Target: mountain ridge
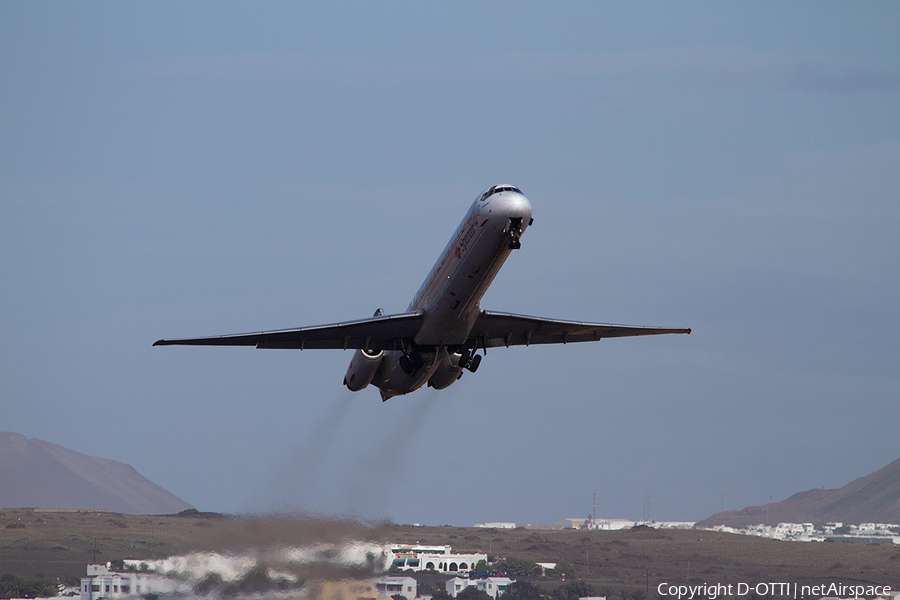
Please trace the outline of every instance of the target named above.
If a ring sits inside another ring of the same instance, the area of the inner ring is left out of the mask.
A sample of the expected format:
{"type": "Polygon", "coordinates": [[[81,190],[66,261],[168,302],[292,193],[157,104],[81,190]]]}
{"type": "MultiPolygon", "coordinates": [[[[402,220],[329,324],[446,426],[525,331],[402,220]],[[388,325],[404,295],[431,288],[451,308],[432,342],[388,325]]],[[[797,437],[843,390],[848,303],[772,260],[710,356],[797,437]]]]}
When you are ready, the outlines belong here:
{"type": "Polygon", "coordinates": [[[841,488],[827,490],[815,489],[799,492],[780,502],[748,507],[738,511],[726,511],[715,514],[697,523],[696,527],[713,527],[721,525],[737,528],[760,524],[775,525],[781,522],[798,523],[810,522],[819,527],[829,522],[841,522],[845,524],[877,523],[900,523],[900,458],[881,469],[852,481],[841,488]]]}
{"type": "Polygon", "coordinates": [[[125,514],[174,514],[194,507],[146,478],[129,465],[114,460],[86,455],[46,441],[12,432],[0,432],[0,508],[34,507],[79,509],[83,510],[102,509],[125,514]]]}

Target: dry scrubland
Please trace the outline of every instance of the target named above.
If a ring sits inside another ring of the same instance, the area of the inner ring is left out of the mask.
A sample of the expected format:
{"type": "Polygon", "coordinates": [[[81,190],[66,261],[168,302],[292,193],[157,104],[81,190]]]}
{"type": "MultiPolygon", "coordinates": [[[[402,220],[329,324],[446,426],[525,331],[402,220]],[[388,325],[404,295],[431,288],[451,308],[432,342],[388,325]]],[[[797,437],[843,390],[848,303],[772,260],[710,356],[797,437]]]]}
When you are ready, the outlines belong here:
{"type": "MultiPolygon", "coordinates": [[[[612,532],[509,530],[449,527],[417,527],[388,524],[370,525],[353,522],[294,516],[258,517],[226,517],[210,514],[191,514],[180,516],[139,516],[108,513],[41,513],[5,511],[0,512],[0,573],[11,573],[26,577],[61,578],[83,574],[95,551],[98,563],[125,558],[152,559],[195,550],[235,550],[279,544],[301,545],[318,541],[333,542],[349,538],[406,543],[450,544],[457,551],[482,551],[493,557],[519,557],[541,562],[569,561],[585,580],[598,586],[625,586],[644,589],[649,581],[652,593],[658,583],[736,583],[740,582],[861,583],[900,585],[900,547],[884,544],[778,542],[760,538],[700,531],[638,529],[612,532]]],[[[535,579],[540,585],[551,588],[560,584],[559,580],[535,579]]]]}

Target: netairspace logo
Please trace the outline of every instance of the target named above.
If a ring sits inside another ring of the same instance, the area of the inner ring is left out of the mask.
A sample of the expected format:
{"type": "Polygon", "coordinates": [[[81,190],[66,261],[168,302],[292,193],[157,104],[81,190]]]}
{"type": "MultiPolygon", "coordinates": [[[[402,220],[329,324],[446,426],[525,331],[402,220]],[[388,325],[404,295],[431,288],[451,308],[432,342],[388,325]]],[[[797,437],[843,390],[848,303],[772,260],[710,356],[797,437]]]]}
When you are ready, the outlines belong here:
{"type": "Polygon", "coordinates": [[[849,585],[836,583],[813,585],[801,585],[785,582],[763,582],[754,584],[746,583],[724,584],[680,585],[660,583],[657,588],[657,594],[661,597],[668,597],[677,600],[714,600],[725,597],[756,595],[760,596],[781,597],[796,600],[826,596],[850,598],[885,596],[891,592],[891,586],[865,585],[849,585]]]}

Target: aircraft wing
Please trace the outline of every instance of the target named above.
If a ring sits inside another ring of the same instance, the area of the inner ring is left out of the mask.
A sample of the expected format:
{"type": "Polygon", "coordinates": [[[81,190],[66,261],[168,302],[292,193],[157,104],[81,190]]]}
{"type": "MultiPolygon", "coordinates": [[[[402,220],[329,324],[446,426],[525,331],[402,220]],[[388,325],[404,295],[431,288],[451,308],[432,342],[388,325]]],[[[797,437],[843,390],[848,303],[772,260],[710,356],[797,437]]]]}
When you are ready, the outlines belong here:
{"type": "Polygon", "coordinates": [[[691,329],[632,326],[558,320],[506,313],[483,311],[475,322],[469,338],[474,341],[476,347],[495,347],[517,345],[544,344],[595,341],[603,338],[669,334],[690,334],[691,329]]]}
{"type": "Polygon", "coordinates": [[[416,311],[391,315],[387,315],[347,322],[292,329],[199,338],[160,340],[152,345],[203,345],[254,346],[258,348],[277,349],[366,349],[375,351],[400,349],[399,340],[413,338],[421,327],[423,316],[421,311],[416,311]]]}

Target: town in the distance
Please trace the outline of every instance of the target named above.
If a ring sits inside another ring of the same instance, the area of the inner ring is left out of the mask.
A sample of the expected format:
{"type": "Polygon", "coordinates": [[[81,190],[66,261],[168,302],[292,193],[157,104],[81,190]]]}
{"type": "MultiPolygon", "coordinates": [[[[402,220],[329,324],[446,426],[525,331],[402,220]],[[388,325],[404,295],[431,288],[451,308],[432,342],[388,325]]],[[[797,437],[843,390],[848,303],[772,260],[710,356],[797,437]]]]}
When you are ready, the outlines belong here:
{"type": "MultiPolygon", "coordinates": [[[[296,566],[326,565],[349,572],[369,572],[369,577],[335,578],[320,585],[315,597],[390,600],[477,600],[563,598],[607,599],[580,578],[571,564],[491,557],[486,551],[454,552],[450,545],[379,543],[358,540],[339,543],[319,543],[296,547],[280,546],[241,552],[197,552],[160,559],[122,560],[89,564],[77,587],[73,581],[58,586],[58,595],[90,600],[106,598],[233,598],[238,597],[293,598],[306,597],[305,578],[296,574],[296,566]],[[557,579],[557,586],[550,597],[530,581],[534,576],[557,579]]],[[[818,529],[810,523],[780,523],[774,526],[759,525],[740,529],[718,526],[702,530],[766,537],[787,542],[839,541],[846,542],[900,544],[900,525],[867,523],[855,525],[832,523],[818,529]]],[[[632,521],[624,519],[562,518],[547,526],[527,526],[535,531],[559,530],[604,531],[647,529],[666,530],[696,529],[693,522],[632,521]]],[[[808,585],[804,597],[839,598],[863,597],[900,600],[900,594],[889,586],[834,584],[808,585]]],[[[755,591],[760,584],[734,583],[695,586],[695,594],[711,600],[721,597],[739,597],[755,591]]],[[[656,597],[680,595],[681,586],[662,581],[656,585],[656,597]]],[[[518,528],[515,523],[493,522],[474,526],[489,531],[518,528]]],[[[66,513],[62,510],[31,509],[36,513],[66,513]]]]}
{"type": "MultiPolygon", "coordinates": [[[[331,581],[318,594],[323,597],[387,600],[443,600],[449,598],[468,600],[495,600],[505,597],[515,599],[545,597],[534,584],[518,579],[518,575],[558,576],[562,597],[607,600],[607,595],[579,595],[592,588],[576,579],[565,584],[571,565],[502,558],[490,564],[485,552],[454,553],[450,545],[404,544],[379,544],[357,541],[339,545],[325,544],[310,547],[268,549],[268,559],[283,565],[328,562],[346,568],[375,568],[371,578],[331,581]],[[421,574],[430,574],[438,582],[426,590],[420,589],[421,574]]],[[[242,554],[206,552],[155,560],[126,560],[103,564],[89,564],[78,589],[60,585],[60,596],[77,596],[82,600],[135,597],[154,598],[164,597],[183,598],[204,594],[217,587],[220,596],[231,597],[264,592],[267,597],[294,598],[290,591],[302,588],[305,582],[286,569],[262,575],[257,571],[261,558],[257,552],[242,554]]],[[[788,541],[822,541],[833,538],[843,541],[900,543],[900,526],[892,524],[863,524],[854,527],[833,523],[818,531],[809,524],[782,523],[774,527],[760,526],[732,532],[763,536],[788,541]]],[[[878,598],[884,600],[900,600],[900,592],[886,585],[819,584],[806,586],[806,598],[811,593],[818,598],[878,598]]],[[[693,522],[635,522],[622,519],[598,520],[558,519],[553,527],[608,530],[641,527],[665,529],[692,528],[693,522]]],[[[712,600],[724,595],[713,590],[727,591],[730,597],[746,595],[759,589],[760,584],[738,583],[695,586],[697,595],[712,600]]],[[[680,594],[682,585],[657,584],[657,597],[680,594]]],[[[512,523],[487,523],[475,526],[492,529],[517,527],[512,523]]],[[[767,582],[766,595],[782,596],[767,582]]]]}

